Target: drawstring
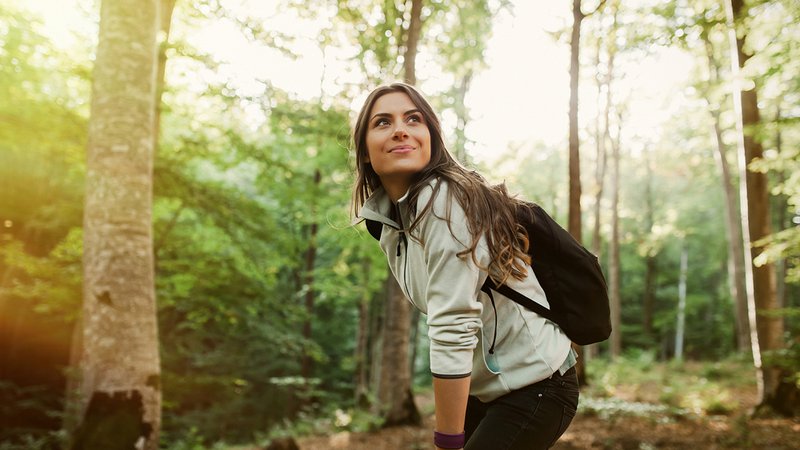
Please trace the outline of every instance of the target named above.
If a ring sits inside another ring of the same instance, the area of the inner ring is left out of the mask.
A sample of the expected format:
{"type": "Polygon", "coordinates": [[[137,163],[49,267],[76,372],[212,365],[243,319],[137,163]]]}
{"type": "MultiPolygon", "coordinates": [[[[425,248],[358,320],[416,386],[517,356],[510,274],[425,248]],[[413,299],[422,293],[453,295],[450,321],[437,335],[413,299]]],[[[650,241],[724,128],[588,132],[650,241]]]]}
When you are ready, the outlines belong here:
{"type": "Polygon", "coordinates": [[[493,309],[495,314],[494,315],[495,323],[493,340],[491,346],[489,350],[489,354],[493,354],[495,346],[497,334],[497,327],[498,323],[496,306],[491,289],[487,289],[486,293],[487,292],[490,298],[493,309]]]}

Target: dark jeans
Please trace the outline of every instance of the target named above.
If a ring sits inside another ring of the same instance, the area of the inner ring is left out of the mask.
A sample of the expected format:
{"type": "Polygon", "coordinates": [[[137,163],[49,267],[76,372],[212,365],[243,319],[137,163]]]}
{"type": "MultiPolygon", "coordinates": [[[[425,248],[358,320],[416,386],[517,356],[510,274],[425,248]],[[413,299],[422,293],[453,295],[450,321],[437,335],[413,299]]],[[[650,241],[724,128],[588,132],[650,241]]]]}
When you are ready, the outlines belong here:
{"type": "Polygon", "coordinates": [[[488,403],[483,403],[473,396],[469,397],[466,413],[465,431],[467,442],[464,450],[531,450],[546,449],[552,446],[565,431],[575,415],[579,396],[579,390],[574,366],[562,376],[557,371],[552,377],[509,393],[488,403]]]}

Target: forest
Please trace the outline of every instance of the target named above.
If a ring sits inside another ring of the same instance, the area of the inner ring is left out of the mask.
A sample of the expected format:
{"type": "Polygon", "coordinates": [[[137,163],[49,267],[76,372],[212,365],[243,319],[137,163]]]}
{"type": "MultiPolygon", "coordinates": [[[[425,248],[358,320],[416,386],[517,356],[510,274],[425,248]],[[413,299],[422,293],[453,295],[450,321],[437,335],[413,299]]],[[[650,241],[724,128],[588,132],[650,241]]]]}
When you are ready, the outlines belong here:
{"type": "Polygon", "coordinates": [[[426,321],[402,296],[375,241],[351,213],[354,166],[351,136],[357,110],[373,87],[399,79],[420,88],[440,114],[449,149],[459,160],[520,197],[538,203],[599,258],[608,284],[613,332],[606,342],[577,348],[582,389],[578,415],[555,449],[793,449],[800,438],[800,3],[793,0],[260,0],[0,0],[0,450],[43,449],[430,449],[433,411],[426,321]]]}

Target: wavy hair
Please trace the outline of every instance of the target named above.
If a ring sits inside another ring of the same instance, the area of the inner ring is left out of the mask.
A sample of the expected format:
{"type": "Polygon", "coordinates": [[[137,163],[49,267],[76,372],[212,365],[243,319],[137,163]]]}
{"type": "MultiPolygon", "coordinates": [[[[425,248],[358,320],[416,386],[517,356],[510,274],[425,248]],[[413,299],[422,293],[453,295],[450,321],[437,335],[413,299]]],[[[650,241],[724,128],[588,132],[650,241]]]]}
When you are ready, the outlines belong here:
{"type": "Polygon", "coordinates": [[[449,181],[448,207],[445,219],[450,227],[450,203],[454,196],[465,213],[471,240],[466,249],[458,254],[459,258],[470,254],[473,262],[482,269],[488,271],[490,277],[500,285],[510,277],[521,281],[527,274],[526,264],[531,264],[527,253],[529,242],[526,230],[515,220],[516,210],[522,203],[509,195],[504,184],[491,185],[476,171],[467,169],[454,159],[445,146],[439,120],[432,107],[419,91],[407,84],[398,82],[378,87],[369,94],[360,111],[354,128],[352,144],[355,153],[356,179],[353,187],[352,208],[356,217],[370,195],[381,186],[380,178],[367,160],[368,151],[366,141],[370,113],[377,99],[387,94],[399,92],[407,95],[424,117],[431,137],[431,158],[426,167],[416,174],[409,189],[408,197],[414,219],[407,229],[409,235],[432,208],[432,203],[441,184],[436,184],[435,191],[421,211],[415,211],[418,196],[422,188],[435,178],[449,181]],[[482,267],[478,262],[475,252],[481,236],[485,236],[490,256],[490,267],[482,267]]]}

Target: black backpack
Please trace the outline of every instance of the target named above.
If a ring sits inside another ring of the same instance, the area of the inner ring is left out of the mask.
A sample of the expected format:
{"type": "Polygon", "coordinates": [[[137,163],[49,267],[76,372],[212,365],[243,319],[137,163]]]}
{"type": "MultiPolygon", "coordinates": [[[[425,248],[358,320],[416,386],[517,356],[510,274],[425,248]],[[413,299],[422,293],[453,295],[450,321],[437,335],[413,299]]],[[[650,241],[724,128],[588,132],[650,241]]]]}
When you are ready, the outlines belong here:
{"type": "MultiPolygon", "coordinates": [[[[489,277],[480,289],[491,296],[491,289],[499,293],[558,325],[573,342],[582,346],[607,340],[611,332],[609,301],[606,282],[597,257],[582,246],[538,205],[526,202],[516,210],[517,220],[526,229],[529,239],[528,254],[531,258],[531,266],[546,295],[550,310],[506,285],[497,286],[489,277]]],[[[382,223],[366,220],[367,229],[374,238],[380,240],[382,223]]]]}

